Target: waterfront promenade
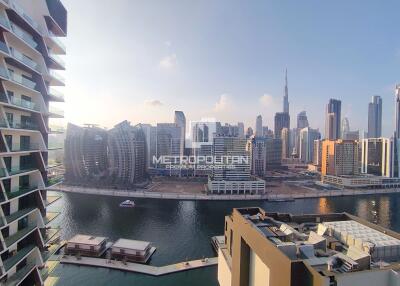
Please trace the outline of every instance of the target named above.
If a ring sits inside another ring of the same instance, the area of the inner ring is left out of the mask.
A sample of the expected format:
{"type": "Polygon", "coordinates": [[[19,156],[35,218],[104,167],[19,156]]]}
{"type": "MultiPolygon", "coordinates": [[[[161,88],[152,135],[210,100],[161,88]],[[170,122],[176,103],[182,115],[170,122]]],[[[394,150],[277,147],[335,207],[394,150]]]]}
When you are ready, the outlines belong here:
{"type": "Polygon", "coordinates": [[[130,272],[140,273],[155,276],[160,276],[184,271],[206,267],[217,265],[218,261],[218,257],[208,258],[204,259],[178,263],[159,267],[136,263],[126,262],[124,263],[120,261],[114,260],[110,260],[101,258],[83,257],[78,258],[74,256],[65,255],[60,258],[60,262],[66,264],[72,264],[84,266],[88,266],[99,267],[130,272]]]}
{"type": "Polygon", "coordinates": [[[299,191],[299,192],[279,194],[276,191],[272,193],[267,193],[263,195],[209,195],[201,193],[186,194],[169,192],[170,193],[165,193],[149,191],[135,190],[137,191],[127,190],[118,190],[94,188],[79,187],[73,186],[60,185],[52,188],[52,190],[70,193],[77,193],[95,195],[99,195],[119,197],[140,198],[166,199],[181,200],[204,200],[217,201],[236,200],[240,201],[249,200],[269,200],[273,201],[314,198],[325,197],[356,196],[362,195],[383,194],[400,193],[400,189],[393,188],[389,189],[355,189],[333,190],[307,190],[307,192],[299,191]]]}

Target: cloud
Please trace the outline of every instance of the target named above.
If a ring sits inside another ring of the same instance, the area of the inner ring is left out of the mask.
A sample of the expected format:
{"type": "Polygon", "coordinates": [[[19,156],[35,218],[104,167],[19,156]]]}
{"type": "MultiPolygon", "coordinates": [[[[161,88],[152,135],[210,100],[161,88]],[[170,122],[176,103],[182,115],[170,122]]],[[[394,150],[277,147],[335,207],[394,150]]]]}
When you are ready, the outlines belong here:
{"type": "Polygon", "coordinates": [[[232,106],[230,96],[227,94],[223,94],[221,95],[220,95],[219,99],[216,103],[214,107],[214,111],[217,112],[221,112],[226,111],[232,106]]]}
{"type": "Polygon", "coordinates": [[[161,101],[157,100],[147,100],[144,102],[146,106],[152,107],[156,107],[163,106],[163,103],[161,101]]]}
{"type": "Polygon", "coordinates": [[[272,95],[268,94],[264,94],[259,98],[259,102],[264,106],[269,107],[275,107],[276,103],[275,99],[272,95]]]}
{"type": "Polygon", "coordinates": [[[168,70],[174,68],[177,64],[177,59],[176,54],[172,54],[167,56],[166,56],[160,60],[159,65],[160,68],[163,69],[168,70]]]}
{"type": "Polygon", "coordinates": [[[166,47],[169,47],[167,48],[171,47],[172,44],[171,41],[165,41],[164,43],[166,47]]]}

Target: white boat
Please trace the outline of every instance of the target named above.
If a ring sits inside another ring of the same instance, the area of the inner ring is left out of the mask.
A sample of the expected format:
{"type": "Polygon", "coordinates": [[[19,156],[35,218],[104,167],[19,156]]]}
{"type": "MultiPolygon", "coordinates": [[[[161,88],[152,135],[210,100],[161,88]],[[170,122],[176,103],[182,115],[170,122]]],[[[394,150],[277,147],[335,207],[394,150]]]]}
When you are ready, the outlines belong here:
{"type": "Polygon", "coordinates": [[[126,200],[122,202],[121,202],[119,206],[122,207],[134,207],[135,205],[134,201],[126,200]]]}

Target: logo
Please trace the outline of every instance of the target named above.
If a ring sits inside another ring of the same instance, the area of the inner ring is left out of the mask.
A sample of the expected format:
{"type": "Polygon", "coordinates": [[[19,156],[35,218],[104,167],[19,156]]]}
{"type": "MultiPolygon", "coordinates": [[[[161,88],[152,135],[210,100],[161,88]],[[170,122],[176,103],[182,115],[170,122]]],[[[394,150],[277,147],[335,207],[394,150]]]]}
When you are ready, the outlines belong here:
{"type": "Polygon", "coordinates": [[[204,170],[209,169],[234,169],[238,167],[242,167],[249,164],[249,156],[238,156],[234,155],[218,156],[176,156],[164,155],[159,157],[153,156],[153,165],[160,167],[164,167],[167,169],[200,169],[204,170]]]}

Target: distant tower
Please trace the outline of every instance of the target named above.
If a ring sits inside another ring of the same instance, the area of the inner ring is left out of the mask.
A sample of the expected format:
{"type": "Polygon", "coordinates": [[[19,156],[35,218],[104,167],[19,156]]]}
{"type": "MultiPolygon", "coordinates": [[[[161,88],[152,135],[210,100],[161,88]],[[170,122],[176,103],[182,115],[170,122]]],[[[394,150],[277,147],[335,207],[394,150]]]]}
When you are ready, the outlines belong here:
{"type": "Polygon", "coordinates": [[[350,132],[350,128],[349,119],[346,117],[344,117],[341,122],[342,139],[346,138],[347,134],[350,132]]]}
{"type": "Polygon", "coordinates": [[[335,140],[340,139],[341,133],[341,101],[336,99],[330,99],[328,104],[326,108],[325,134],[325,138],[329,140],[335,140]]]}
{"type": "Polygon", "coordinates": [[[309,127],[308,119],[307,116],[306,111],[301,111],[297,116],[297,127],[298,129],[302,129],[304,128],[309,127]]]}
{"type": "Polygon", "coordinates": [[[396,90],[395,92],[396,96],[396,100],[395,109],[396,107],[395,114],[396,118],[395,119],[396,122],[395,123],[396,128],[395,133],[396,138],[400,138],[400,84],[396,85],[396,90]]]}
{"type": "Polygon", "coordinates": [[[262,137],[263,135],[263,127],[262,116],[260,115],[258,115],[256,119],[256,131],[255,135],[258,137],[262,137]]]}
{"type": "Polygon", "coordinates": [[[287,70],[286,68],[285,77],[285,93],[283,99],[283,112],[285,113],[289,113],[289,108],[288,91],[288,85],[287,74],[287,70]]]}
{"type": "Polygon", "coordinates": [[[184,156],[185,144],[186,125],[186,118],[183,112],[181,111],[175,111],[174,118],[174,122],[177,127],[181,128],[180,143],[180,147],[179,145],[180,151],[180,156],[184,156]]]}
{"type": "Polygon", "coordinates": [[[369,103],[368,108],[368,137],[371,138],[378,138],[382,136],[382,98],[376,95],[372,97],[372,101],[369,103]]]}
{"type": "Polygon", "coordinates": [[[237,127],[238,125],[238,137],[243,138],[245,137],[244,124],[243,122],[238,122],[237,127]]]}

